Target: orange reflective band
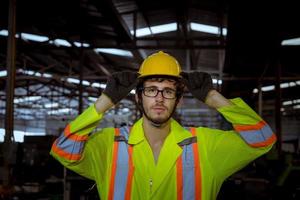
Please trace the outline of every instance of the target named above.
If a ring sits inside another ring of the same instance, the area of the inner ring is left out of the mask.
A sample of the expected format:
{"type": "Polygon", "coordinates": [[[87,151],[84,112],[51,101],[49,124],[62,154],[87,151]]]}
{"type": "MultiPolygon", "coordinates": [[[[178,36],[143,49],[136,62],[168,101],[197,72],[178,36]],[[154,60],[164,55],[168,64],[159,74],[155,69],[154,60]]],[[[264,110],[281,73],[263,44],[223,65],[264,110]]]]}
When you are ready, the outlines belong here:
{"type": "Polygon", "coordinates": [[[70,124],[68,124],[64,131],[64,134],[66,138],[74,141],[86,141],[88,139],[88,135],[85,135],[81,136],[74,133],[71,133],[70,128],[70,124]]]}
{"type": "Polygon", "coordinates": [[[62,149],[61,149],[56,145],[57,141],[55,141],[52,146],[52,151],[61,157],[66,158],[64,159],[75,161],[80,160],[81,156],[81,154],[73,154],[66,152],[62,149]]]}
{"type": "Polygon", "coordinates": [[[183,179],[182,170],[183,172],[182,165],[182,156],[179,156],[179,157],[176,164],[177,170],[177,200],[182,200],[183,194],[183,179]]]}
{"type": "Polygon", "coordinates": [[[128,147],[129,161],[129,167],[127,183],[126,187],[125,200],[130,200],[131,198],[132,183],[133,177],[134,167],[132,158],[133,150],[133,146],[129,145],[128,147]]]}
{"type": "MultiPolygon", "coordinates": [[[[112,159],[113,159],[111,172],[110,181],[109,191],[108,196],[108,200],[113,200],[114,189],[115,179],[117,163],[118,151],[119,144],[118,142],[114,142],[113,151],[113,155],[112,159]]],[[[119,130],[120,129],[115,129],[115,135],[120,135],[119,130]]]]}
{"type": "MultiPolygon", "coordinates": [[[[192,144],[193,146],[194,161],[195,169],[194,174],[195,172],[195,198],[196,200],[200,200],[202,199],[201,195],[202,193],[201,188],[202,190],[202,185],[201,181],[202,181],[201,175],[200,164],[199,153],[198,148],[198,144],[197,142],[192,144]]],[[[196,128],[192,127],[194,128],[191,128],[191,132],[193,136],[196,136],[196,128]]]]}
{"type": "Polygon", "coordinates": [[[249,144],[250,146],[255,147],[263,147],[268,146],[276,141],[277,139],[275,134],[272,134],[272,136],[268,138],[268,139],[263,142],[256,143],[252,144],[249,144]]]}
{"type": "Polygon", "coordinates": [[[266,125],[266,122],[265,121],[261,121],[256,124],[252,125],[234,125],[234,128],[235,130],[240,132],[241,131],[247,131],[254,130],[258,130],[262,129],[262,127],[266,125]]]}

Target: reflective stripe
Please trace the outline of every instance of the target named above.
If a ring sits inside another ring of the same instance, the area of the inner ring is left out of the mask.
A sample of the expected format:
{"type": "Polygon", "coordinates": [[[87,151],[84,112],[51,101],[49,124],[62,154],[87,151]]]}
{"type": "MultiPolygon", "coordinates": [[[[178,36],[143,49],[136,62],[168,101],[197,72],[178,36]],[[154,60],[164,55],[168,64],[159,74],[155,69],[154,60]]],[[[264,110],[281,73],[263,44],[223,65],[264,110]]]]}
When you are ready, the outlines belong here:
{"type": "Polygon", "coordinates": [[[183,199],[186,200],[195,199],[195,187],[193,187],[195,183],[195,173],[194,169],[195,165],[193,151],[193,147],[192,149],[193,144],[191,144],[183,147],[182,159],[183,169],[182,167],[183,179],[183,199]]]}
{"type": "Polygon", "coordinates": [[[112,168],[111,179],[108,198],[110,200],[117,200],[124,199],[129,200],[131,197],[131,193],[132,183],[134,168],[132,158],[133,146],[127,144],[129,132],[128,128],[123,127],[119,129],[115,129],[115,136],[123,136],[127,140],[115,140],[114,144],[112,168]]]}
{"type": "Polygon", "coordinates": [[[130,144],[128,148],[129,158],[129,167],[127,183],[126,188],[125,200],[130,200],[131,198],[132,184],[134,168],[132,157],[133,150],[133,146],[131,145],[130,144]]]}
{"type": "Polygon", "coordinates": [[[262,128],[262,127],[266,125],[266,122],[265,121],[261,121],[256,124],[252,125],[234,125],[235,130],[239,132],[242,131],[254,130],[258,130],[262,128]]]}
{"type": "Polygon", "coordinates": [[[81,154],[71,154],[67,152],[66,152],[62,149],[61,149],[56,145],[57,141],[55,141],[52,146],[51,150],[56,154],[63,158],[68,160],[75,161],[79,160],[81,158],[81,154]]]}
{"type": "Polygon", "coordinates": [[[183,172],[182,167],[182,156],[180,156],[177,161],[176,165],[177,169],[177,200],[182,200],[183,198],[183,177],[182,177],[183,175],[182,170],[183,172]]]}
{"type": "MultiPolygon", "coordinates": [[[[116,172],[117,161],[118,151],[119,142],[114,142],[113,150],[112,161],[112,166],[110,180],[110,185],[108,195],[108,200],[112,200],[114,195],[115,176],[116,172]]],[[[119,129],[115,129],[115,134],[117,137],[120,133],[119,134],[119,129]]]]}
{"type": "MultiPolygon", "coordinates": [[[[178,158],[176,166],[177,168],[177,199],[180,200],[189,200],[194,199],[198,200],[201,199],[201,175],[199,161],[199,154],[198,149],[197,140],[194,140],[190,139],[191,143],[190,144],[186,143],[184,144],[183,149],[182,155],[178,158]]],[[[191,132],[194,137],[196,137],[196,130],[195,128],[191,128],[191,132]]]]}
{"type": "Polygon", "coordinates": [[[70,124],[68,124],[64,131],[64,133],[65,137],[71,140],[78,141],[86,141],[88,139],[88,135],[84,135],[80,136],[82,135],[78,135],[75,133],[71,133],[70,128],[70,124]]]}
{"type": "MultiPolygon", "coordinates": [[[[202,179],[201,174],[199,152],[198,148],[198,144],[197,142],[192,144],[193,146],[194,161],[195,165],[195,176],[194,174],[195,180],[195,199],[197,200],[201,200],[202,198],[201,193],[202,195],[202,179]]],[[[191,130],[192,135],[195,137],[197,136],[196,133],[196,128],[192,127],[191,130]]]]}
{"type": "Polygon", "coordinates": [[[250,145],[250,146],[255,147],[265,147],[270,145],[274,143],[276,140],[277,139],[275,134],[273,134],[270,138],[265,141],[257,143],[251,144],[250,145]]]}
{"type": "Polygon", "coordinates": [[[86,139],[87,141],[88,136],[80,136],[70,132],[70,123],[65,129],[63,134],[60,135],[53,144],[52,147],[52,151],[61,157],[66,158],[64,159],[75,161],[80,159],[81,158],[81,154],[83,150],[86,139]]]}
{"type": "Polygon", "coordinates": [[[85,142],[81,141],[75,142],[77,141],[71,140],[70,140],[62,135],[57,139],[57,143],[56,144],[58,148],[63,149],[66,153],[73,154],[80,154],[82,152],[85,142]]]}
{"type": "Polygon", "coordinates": [[[234,126],[235,130],[239,132],[242,138],[250,145],[256,147],[266,146],[270,144],[276,140],[276,136],[273,133],[270,127],[266,123],[262,121],[257,124],[252,126],[248,125],[242,126],[243,125],[238,125],[234,126]]]}

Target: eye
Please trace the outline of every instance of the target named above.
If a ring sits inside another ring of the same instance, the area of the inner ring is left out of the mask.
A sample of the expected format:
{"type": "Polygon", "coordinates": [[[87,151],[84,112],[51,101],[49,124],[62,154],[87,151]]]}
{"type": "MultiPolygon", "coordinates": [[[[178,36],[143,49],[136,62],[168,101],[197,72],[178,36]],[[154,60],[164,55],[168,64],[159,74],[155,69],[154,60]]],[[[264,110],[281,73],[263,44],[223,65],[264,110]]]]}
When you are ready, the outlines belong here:
{"type": "Polygon", "coordinates": [[[150,88],[146,88],[147,92],[153,93],[157,91],[157,88],[153,87],[148,87],[150,88]]]}
{"type": "Polygon", "coordinates": [[[176,92],[174,90],[170,89],[165,89],[165,93],[168,94],[174,94],[176,92]]]}

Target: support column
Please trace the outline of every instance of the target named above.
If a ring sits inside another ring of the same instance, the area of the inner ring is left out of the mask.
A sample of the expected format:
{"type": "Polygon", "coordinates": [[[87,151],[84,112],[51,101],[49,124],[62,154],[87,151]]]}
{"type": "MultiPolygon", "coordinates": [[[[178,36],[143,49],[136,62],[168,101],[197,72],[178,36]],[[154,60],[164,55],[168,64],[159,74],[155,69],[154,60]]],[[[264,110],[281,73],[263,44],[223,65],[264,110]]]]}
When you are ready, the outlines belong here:
{"type": "Polygon", "coordinates": [[[10,0],[9,3],[8,31],[7,52],[7,58],[6,62],[7,68],[6,94],[6,108],[5,129],[5,133],[3,149],[4,154],[4,160],[3,183],[4,186],[11,186],[10,161],[10,155],[12,152],[13,139],[14,117],[14,90],[15,86],[16,54],[16,40],[15,36],[16,32],[16,0],[10,0]]]}
{"type": "Polygon", "coordinates": [[[84,71],[83,62],[83,50],[81,47],[80,54],[80,59],[79,66],[80,64],[79,68],[80,72],[79,73],[79,81],[80,79],[79,88],[79,92],[78,107],[78,113],[81,114],[83,109],[83,83],[82,85],[83,79],[83,69],[84,71]]]}
{"type": "Polygon", "coordinates": [[[263,113],[262,108],[263,94],[262,88],[262,84],[260,83],[259,82],[258,91],[258,113],[261,117],[263,113]]]}
{"type": "Polygon", "coordinates": [[[281,65],[277,60],[276,65],[276,78],[275,89],[276,93],[275,106],[275,121],[277,140],[277,147],[279,155],[281,154],[282,144],[282,133],[281,114],[281,90],[280,86],[281,78],[281,65]]]}

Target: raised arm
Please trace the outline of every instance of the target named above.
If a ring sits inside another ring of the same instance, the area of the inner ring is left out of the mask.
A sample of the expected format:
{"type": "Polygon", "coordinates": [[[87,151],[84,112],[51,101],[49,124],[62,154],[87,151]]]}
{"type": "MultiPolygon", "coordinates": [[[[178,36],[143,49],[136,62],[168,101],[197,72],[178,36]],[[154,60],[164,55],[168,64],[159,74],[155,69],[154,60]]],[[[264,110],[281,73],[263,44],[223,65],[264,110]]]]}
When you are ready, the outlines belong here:
{"type": "Polygon", "coordinates": [[[70,168],[77,172],[90,178],[93,177],[88,172],[92,170],[84,170],[89,169],[92,161],[91,154],[89,151],[87,140],[88,141],[90,137],[90,133],[95,129],[99,122],[103,118],[103,114],[122,99],[127,96],[130,91],[135,87],[137,74],[132,72],[119,72],[111,75],[108,79],[106,88],[101,95],[94,104],[90,105],[87,109],[74,120],[67,125],[64,131],[54,142],[52,146],[50,154],[56,158],[60,162],[65,166],[70,168]]]}
{"type": "Polygon", "coordinates": [[[205,105],[206,103],[209,107],[217,109],[222,107],[232,105],[232,102],[226,98],[221,94],[217,91],[213,89],[209,91],[205,100],[205,105]]]}
{"type": "Polygon", "coordinates": [[[197,129],[199,140],[206,141],[205,146],[213,170],[221,177],[226,178],[227,176],[240,169],[251,161],[268,151],[276,141],[276,137],[267,123],[252,109],[241,99],[237,98],[230,100],[226,98],[212,87],[212,82],[209,74],[201,72],[193,72],[189,73],[184,73],[183,76],[185,82],[188,88],[194,97],[204,102],[210,107],[214,108],[224,116],[226,120],[232,124],[234,130],[226,131],[201,127],[197,129]]]}

